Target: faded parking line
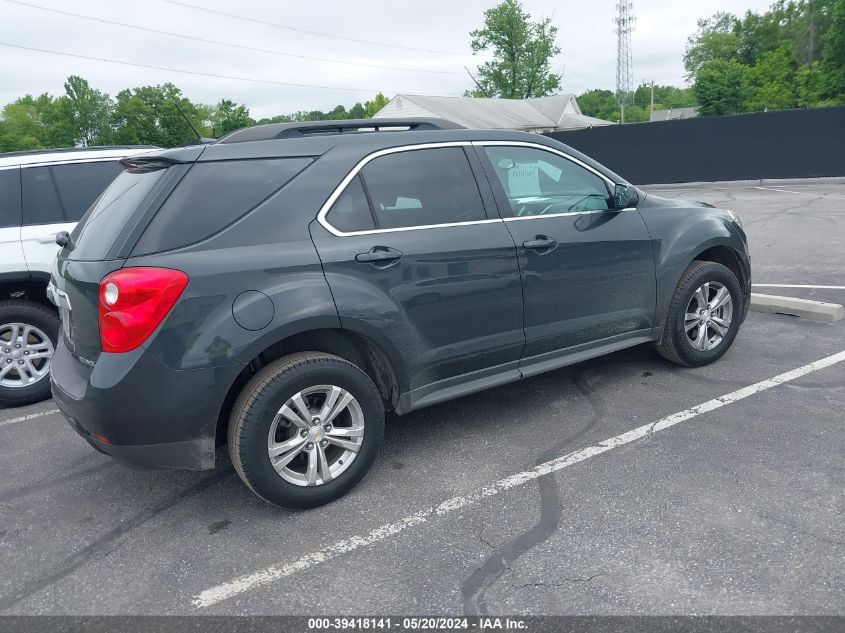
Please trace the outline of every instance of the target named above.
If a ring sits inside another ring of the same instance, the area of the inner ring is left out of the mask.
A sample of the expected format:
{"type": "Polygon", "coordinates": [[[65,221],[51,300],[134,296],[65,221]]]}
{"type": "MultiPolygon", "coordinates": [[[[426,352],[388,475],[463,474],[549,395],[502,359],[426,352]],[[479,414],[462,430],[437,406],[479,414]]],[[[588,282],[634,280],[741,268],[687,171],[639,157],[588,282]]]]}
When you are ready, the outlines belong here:
{"type": "Polygon", "coordinates": [[[791,288],[810,289],[824,289],[845,290],[845,286],[827,285],[790,284],[763,284],[753,283],[752,286],[757,287],[791,288]]]}
{"type": "Polygon", "coordinates": [[[828,198],[845,199],[845,196],[840,196],[835,194],[823,193],[814,193],[790,190],[773,187],[759,186],[755,186],[754,189],[779,192],[807,196],[828,198]]]}
{"type": "Polygon", "coordinates": [[[205,590],[194,597],[191,603],[198,608],[205,608],[269,583],[305,570],[342,555],[382,541],[409,528],[454,511],[613,449],[630,443],[698,416],[811,373],[845,361],[845,350],[835,354],[732,392],[595,444],[543,463],[531,469],[510,476],[467,494],[453,497],[439,504],[407,516],[395,522],[380,526],[367,533],[343,539],[292,561],[280,563],[205,590]]]}
{"type": "Polygon", "coordinates": [[[37,418],[57,413],[59,413],[59,409],[51,409],[49,410],[41,411],[6,420],[0,420],[0,426],[8,425],[28,421],[37,418]]]}

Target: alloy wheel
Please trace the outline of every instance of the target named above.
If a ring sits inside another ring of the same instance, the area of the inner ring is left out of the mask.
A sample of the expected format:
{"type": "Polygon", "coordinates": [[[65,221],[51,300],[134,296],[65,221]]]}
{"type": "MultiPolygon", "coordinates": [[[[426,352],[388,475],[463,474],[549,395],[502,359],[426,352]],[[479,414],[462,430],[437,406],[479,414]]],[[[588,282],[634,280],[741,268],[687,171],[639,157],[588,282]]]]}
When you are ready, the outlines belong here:
{"type": "Polygon", "coordinates": [[[37,382],[49,373],[50,360],[54,352],[53,344],[49,337],[40,329],[30,324],[18,323],[8,323],[0,325],[0,386],[15,388],[27,387],[37,382]]]}
{"type": "Polygon", "coordinates": [[[352,463],[360,450],[364,433],[364,416],[360,405],[353,395],[345,389],[331,385],[318,385],[300,391],[286,401],[275,416],[269,430],[267,448],[271,465],[283,479],[298,486],[317,486],[325,484],[340,476],[352,463]]]}
{"type": "Polygon", "coordinates": [[[724,339],[730,329],[733,313],[733,304],[731,295],[727,287],[719,282],[712,281],[705,283],[694,292],[686,308],[684,324],[685,333],[691,345],[699,351],[709,351],[715,349],[724,339]]]}

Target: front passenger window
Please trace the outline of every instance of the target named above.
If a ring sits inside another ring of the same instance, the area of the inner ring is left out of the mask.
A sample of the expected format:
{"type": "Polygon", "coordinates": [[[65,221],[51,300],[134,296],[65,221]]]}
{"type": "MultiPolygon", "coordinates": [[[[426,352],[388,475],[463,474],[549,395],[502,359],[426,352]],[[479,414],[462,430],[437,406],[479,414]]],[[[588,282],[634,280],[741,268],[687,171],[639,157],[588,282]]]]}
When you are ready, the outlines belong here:
{"type": "Polygon", "coordinates": [[[508,199],[512,216],[531,216],[612,209],[609,190],[603,179],[587,169],[552,152],[523,146],[484,146],[485,150],[508,199]]]}

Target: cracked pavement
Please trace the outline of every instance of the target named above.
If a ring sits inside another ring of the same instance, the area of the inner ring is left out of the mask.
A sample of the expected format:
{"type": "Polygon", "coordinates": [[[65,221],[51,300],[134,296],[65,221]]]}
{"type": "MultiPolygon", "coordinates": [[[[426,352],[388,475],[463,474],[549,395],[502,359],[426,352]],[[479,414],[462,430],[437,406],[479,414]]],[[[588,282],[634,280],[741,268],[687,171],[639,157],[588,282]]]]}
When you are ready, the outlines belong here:
{"type": "MultiPolygon", "coordinates": [[[[845,362],[726,406],[403,531],[397,535],[239,595],[201,611],[208,614],[372,615],[377,614],[845,614],[845,362]]],[[[313,511],[284,511],[267,506],[240,483],[226,459],[212,473],[146,472],[126,470],[89,448],[55,413],[8,425],[2,421],[52,409],[52,403],[0,411],[3,474],[0,492],[0,614],[194,614],[191,598],[204,589],[279,562],[286,562],[555,458],[845,349],[845,323],[826,325],[783,316],[751,313],[731,351],[713,366],[689,370],[672,366],[644,346],[388,420],[384,445],[373,471],[350,496],[313,511]]],[[[845,184],[804,182],[785,187],[811,195],[787,194],[728,184],[659,194],[725,203],[742,215],[751,236],[755,282],[845,285],[841,240],[845,237],[845,184]]],[[[843,302],[844,293],[805,290],[795,295],[843,302]]]]}

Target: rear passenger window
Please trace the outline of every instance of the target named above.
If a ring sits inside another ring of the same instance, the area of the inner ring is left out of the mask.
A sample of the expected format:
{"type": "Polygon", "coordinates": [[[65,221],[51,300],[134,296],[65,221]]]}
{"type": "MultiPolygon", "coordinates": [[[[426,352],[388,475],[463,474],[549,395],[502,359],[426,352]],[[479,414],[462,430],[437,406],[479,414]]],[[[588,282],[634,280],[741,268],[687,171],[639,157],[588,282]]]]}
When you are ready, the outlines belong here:
{"type": "Polygon", "coordinates": [[[20,183],[20,168],[16,168],[0,170],[0,228],[6,227],[21,226],[20,183]]]}
{"type": "Polygon", "coordinates": [[[361,173],[372,203],[378,229],[399,228],[483,220],[485,214],[479,190],[467,159],[462,148],[437,148],[416,150],[390,154],[377,158],[366,164],[361,173]]]}
{"type": "Polygon", "coordinates": [[[68,164],[27,168],[22,169],[23,204],[24,222],[28,224],[43,224],[73,222],[78,221],[85,212],[103,191],[122,170],[120,163],[115,161],[68,164]]]}
{"type": "Polygon", "coordinates": [[[220,231],[244,215],[284,185],[313,161],[309,158],[287,158],[254,160],[212,162],[195,164],[158,211],[141,237],[134,251],[135,255],[171,250],[201,241],[220,231]]]}
{"type": "Polygon", "coordinates": [[[348,232],[372,230],[375,226],[371,210],[359,177],[355,177],[348,185],[341,196],[337,199],[327,217],[328,222],[337,229],[344,232],[348,232]]]}
{"type": "Polygon", "coordinates": [[[97,198],[122,171],[124,167],[117,161],[98,162],[58,165],[50,167],[64,211],[64,215],[67,221],[78,221],[85,212],[97,198]]]}
{"type": "Polygon", "coordinates": [[[33,167],[22,169],[21,175],[24,224],[34,224],[57,223],[66,222],[63,208],[54,182],[48,167],[33,167]]]}

